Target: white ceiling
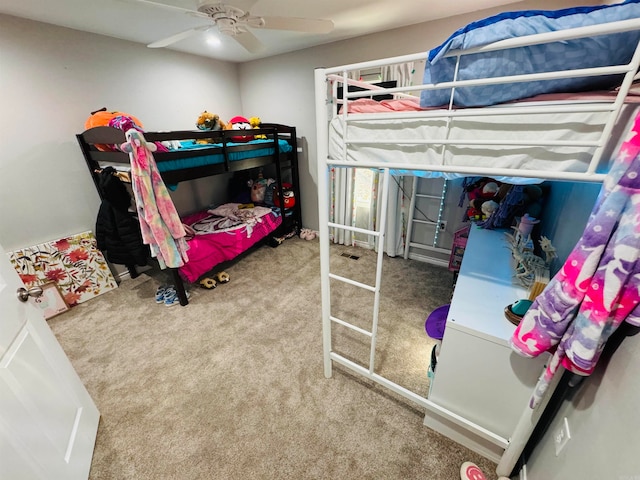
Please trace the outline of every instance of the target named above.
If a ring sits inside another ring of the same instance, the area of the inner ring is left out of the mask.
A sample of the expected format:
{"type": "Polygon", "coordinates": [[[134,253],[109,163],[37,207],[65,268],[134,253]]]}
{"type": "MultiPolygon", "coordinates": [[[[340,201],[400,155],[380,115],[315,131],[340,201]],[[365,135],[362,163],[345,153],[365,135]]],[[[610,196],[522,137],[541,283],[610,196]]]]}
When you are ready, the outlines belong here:
{"type": "MultiPolygon", "coordinates": [[[[328,19],[334,23],[334,30],[328,34],[313,34],[278,30],[252,29],[253,34],[264,44],[264,49],[256,54],[251,54],[229,37],[218,33],[216,27],[189,37],[166,48],[231,62],[243,62],[359,36],[497,6],[516,3],[520,0],[292,0],[258,0],[250,10],[251,15],[328,19]],[[220,44],[214,47],[205,41],[210,36],[220,37],[220,44]]],[[[0,0],[0,13],[21,17],[74,29],[147,44],[195,27],[213,25],[210,19],[191,15],[179,9],[197,10],[198,0],[0,0]],[[151,1],[174,6],[181,9],[162,8],[152,5],[151,1]]],[[[229,0],[223,3],[239,5],[249,0],[229,0]]],[[[207,0],[214,5],[218,0],[207,0]]]]}

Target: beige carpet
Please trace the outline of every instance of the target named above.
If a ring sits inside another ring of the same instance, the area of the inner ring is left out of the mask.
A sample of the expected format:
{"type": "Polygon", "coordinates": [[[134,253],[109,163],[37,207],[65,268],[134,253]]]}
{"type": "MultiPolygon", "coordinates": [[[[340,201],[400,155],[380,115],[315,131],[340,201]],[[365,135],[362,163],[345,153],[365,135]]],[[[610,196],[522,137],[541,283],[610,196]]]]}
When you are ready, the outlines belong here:
{"type": "MultiPolygon", "coordinates": [[[[480,464],[489,478],[495,478],[495,464],[423,426],[421,407],[335,365],[333,378],[326,379],[323,373],[318,240],[308,241],[292,238],[277,248],[261,247],[226,269],[232,281],[213,290],[190,287],[191,300],[187,307],[158,305],[153,301],[156,288],[168,278],[165,271],[151,271],[48,321],[98,406],[101,416],[90,479],[458,479],[460,463],[470,460],[480,464]]],[[[420,394],[427,395],[429,353],[433,344],[424,331],[424,321],[429,312],[450,299],[452,277],[446,269],[397,258],[385,258],[376,371],[420,394]]],[[[370,330],[373,295],[333,281],[333,315],[370,330]]],[[[375,252],[331,246],[332,272],[372,284],[375,277],[375,252]],[[357,261],[340,255],[344,252],[361,256],[357,261]]],[[[368,339],[337,326],[333,336],[336,350],[368,367],[368,339]]]]}

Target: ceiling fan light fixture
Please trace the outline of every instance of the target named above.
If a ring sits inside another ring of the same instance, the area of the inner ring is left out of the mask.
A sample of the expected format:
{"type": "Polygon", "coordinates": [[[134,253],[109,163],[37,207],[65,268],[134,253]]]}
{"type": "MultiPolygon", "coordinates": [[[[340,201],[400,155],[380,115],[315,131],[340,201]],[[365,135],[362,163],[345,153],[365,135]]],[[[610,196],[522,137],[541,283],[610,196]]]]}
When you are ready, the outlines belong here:
{"type": "Polygon", "coordinates": [[[216,25],[220,33],[227,35],[232,36],[247,32],[247,28],[243,25],[230,18],[220,18],[216,20],[216,25]]]}
{"type": "Polygon", "coordinates": [[[209,46],[217,48],[221,46],[223,44],[222,43],[221,39],[217,36],[213,34],[209,34],[206,38],[206,42],[209,46]]]}

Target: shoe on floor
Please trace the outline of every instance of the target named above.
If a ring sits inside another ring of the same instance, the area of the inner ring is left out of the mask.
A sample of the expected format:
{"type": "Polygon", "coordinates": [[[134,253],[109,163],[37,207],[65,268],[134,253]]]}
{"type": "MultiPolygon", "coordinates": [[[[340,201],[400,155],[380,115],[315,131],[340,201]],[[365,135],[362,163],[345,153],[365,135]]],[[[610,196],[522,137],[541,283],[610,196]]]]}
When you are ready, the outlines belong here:
{"type": "Polygon", "coordinates": [[[464,462],[460,469],[460,480],[486,480],[486,477],[477,465],[471,462],[464,462]]]}
{"type": "Polygon", "coordinates": [[[167,287],[167,286],[162,285],[164,286],[159,286],[155,294],[155,302],[159,304],[165,303],[164,302],[164,298],[167,287]]]}
{"type": "Polygon", "coordinates": [[[228,273],[224,271],[220,272],[215,275],[216,280],[220,283],[227,283],[230,281],[230,277],[228,273]]]}
{"type": "MultiPolygon", "coordinates": [[[[169,307],[180,304],[180,300],[174,287],[169,287],[165,290],[164,305],[169,307]]],[[[191,298],[189,292],[185,291],[187,299],[191,298]]]]}
{"type": "Polygon", "coordinates": [[[212,289],[216,288],[217,284],[216,280],[213,278],[207,277],[200,280],[199,285],[203,288],[208,289],[212,289]]]}

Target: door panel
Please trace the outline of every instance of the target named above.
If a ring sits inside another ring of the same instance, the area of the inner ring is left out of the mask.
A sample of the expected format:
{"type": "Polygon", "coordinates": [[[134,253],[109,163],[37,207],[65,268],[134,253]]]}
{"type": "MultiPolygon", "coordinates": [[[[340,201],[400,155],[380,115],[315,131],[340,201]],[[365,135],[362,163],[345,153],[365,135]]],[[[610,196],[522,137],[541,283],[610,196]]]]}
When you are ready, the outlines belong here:
{"type": "Polygon", "coordinates": [[[0,478],[33,479],[61,479],[78,480],[88,478],[99,419],[99,412],[54,335],[49,328],[41,312],[29,302],[24,303],[17,300],[17,288],[24,287],[0,245],[0,304],[3,314],[0,320],[0,459],[0,478]]]}

